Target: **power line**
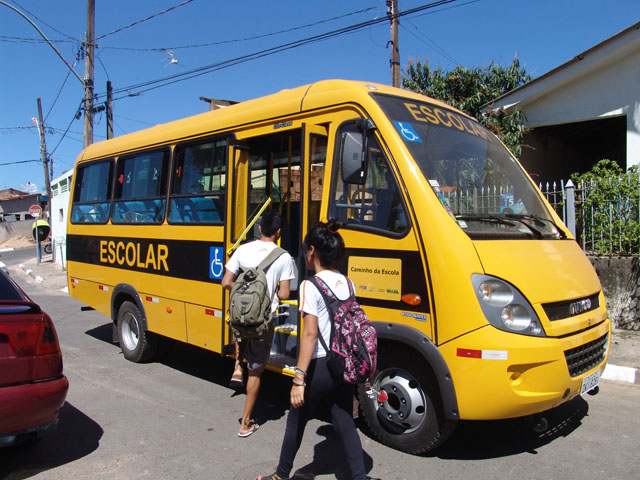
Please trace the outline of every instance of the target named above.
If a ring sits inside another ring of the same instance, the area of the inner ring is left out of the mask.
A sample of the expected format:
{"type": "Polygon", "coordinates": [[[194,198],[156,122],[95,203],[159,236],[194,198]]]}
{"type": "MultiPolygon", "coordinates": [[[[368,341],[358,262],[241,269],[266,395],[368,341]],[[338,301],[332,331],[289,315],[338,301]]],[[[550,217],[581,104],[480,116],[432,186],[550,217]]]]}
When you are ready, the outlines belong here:
{"type": "Polygon", "coordinates": [[[35,159],[33,160],[28,160],[16,161],[4,163],[0,163],[0,166],[4,166],[18,164],[30,163],[34,162],[39,163],[43,160],[39,159],[35,159]]]}
{"type": "Polygon", "coordinates": [[[365,13],[372,10],[375,10],[379,7],[370,7],[368,8],[359,10],[342,15],[287,29],[269,33],[253,36],[235,39],[224,40],[220,41],[201,44],[188,45],[169,47],[144,48],[99,46],[102,49],[124,50],[133,51],[160,51],[186,49],[206,47],[234,43],[256,40],[291,32],[341,19],[358,14],[365,13]]]}
{"type": "Polygon", "coordinates": [[[434,41],[430,38],[426,36],[422,38],[422,34],[418,28],[412,22],[408,21],[409,24],[417,31],[421,34],[420,36],[403,25],[401,27],[417,39],[429,47],[433,49],[437,53],[456,64],[462,64],[458,60],[451,56],[434,41]]]}
{"type": "Polygon", "coordinates": [[[0,4],[5,6],[13,10],[21,16],[30,23],[47,42],[69,69],[84,86],[84,80],[80,77],[57,49],[34,22],[22,12],[18,9],[9,4],[2,0],[0,0],[0,4]]]}
{"type": "Polygon", "coordinates": [[[103,38],[114,34],[139,24],[147,21],[178,8],[192,2],[193,0],[186,0],[181,3],[168,8],[162,11],[127,25],[119,28],[113,31],[96,38],[96,41],[103,38]]]}
{"type": "Polygon", "coordinates": [[[75,43],[79,43],[79,40],[75,38],[70,36],[54,27],[45,22],[36,15],[31,12],[25,8],[16,1],[15,0],[11,0],[13,4],[17,6],[24,11],[36,19],[41,23],[75,43]]]}
{"type": "MultiPolygon", "coordinates": [[[[371,26],[388,22],[388,17],[381,17],[320,34],[287,43],[259,51],[190,70],[158,79],[144,82],[114,90],[114,94],[126,94],[113,100],[117,100],[130,96],[135,96],[148,91],[223,69],[243,63],[279,53],[306,45],[353,33],[371,26]]],[[[416,14],[423,11],[453,3],[459,0],[438,0],[427,4],[397,13],[398,18],[416,14]]],[[[107,94],[98,94],[97,98],[105,97],[107,94]]]]}

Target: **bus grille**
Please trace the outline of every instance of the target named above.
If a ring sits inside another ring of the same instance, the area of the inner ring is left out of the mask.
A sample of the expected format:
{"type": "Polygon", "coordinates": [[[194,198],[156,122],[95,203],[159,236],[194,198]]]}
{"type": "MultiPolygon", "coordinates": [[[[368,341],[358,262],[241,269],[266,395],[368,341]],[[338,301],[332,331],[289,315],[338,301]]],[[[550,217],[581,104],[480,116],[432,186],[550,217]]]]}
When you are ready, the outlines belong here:
{"type": "Polygon", "coordinates": [[[543,304],[543,308],[550,321],[559,320],[571,317],[597,309],[600,306],[599,301],[599,294],[597,293],[587,297],[565,301],[543,304]]]}
{"type": "Polygon", "coordinates": [[[565,351],[565,356],[571,377],[577,376],[589,370],[599,364],[604,360],[605,356],[608,339],[608,334],[607,334],[595,340],[578,347],[565,351]]]}

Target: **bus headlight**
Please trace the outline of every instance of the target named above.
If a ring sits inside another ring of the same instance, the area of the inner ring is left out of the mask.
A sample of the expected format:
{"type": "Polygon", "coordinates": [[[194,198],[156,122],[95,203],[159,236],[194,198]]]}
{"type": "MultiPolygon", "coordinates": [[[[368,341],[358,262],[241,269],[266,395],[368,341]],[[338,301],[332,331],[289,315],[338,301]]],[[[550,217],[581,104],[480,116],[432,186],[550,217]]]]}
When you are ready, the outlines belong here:
{"type": "Polygon", "coordinates": [[[538,336],[546,336],[542,326],[534,310],[522,294],[514,287],[508,283],[495,277],[475,273],[472,277],[472,283],[482,310],[489,323],[500,330],[527,335],[538,336]]]}

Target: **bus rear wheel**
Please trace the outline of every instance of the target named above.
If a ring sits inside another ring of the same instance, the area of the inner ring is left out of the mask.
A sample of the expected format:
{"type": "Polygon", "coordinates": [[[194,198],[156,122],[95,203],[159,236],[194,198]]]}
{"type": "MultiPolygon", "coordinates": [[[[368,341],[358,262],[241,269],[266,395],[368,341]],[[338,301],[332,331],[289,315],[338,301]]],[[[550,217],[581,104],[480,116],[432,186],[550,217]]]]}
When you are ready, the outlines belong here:
{"type": "Polygon", "coordinates": [[[427,372],[423,359],[415,352],[397,348],[385,349],[378,349],[378,369],[371,383],[374,398],[369,398],[364,385],[359,385],[359,395],[361,414],[372,436],[390,447],[412,454],[422,454],[434,449],[446,440],[454,431],[457,421],[444,419],[438,390],[435,386],[435,378],[427,372]]]}
{"type": "Polygon", "coordinates": [[[119,344],[124,355],[130,361],[138,363],[150,361],[155,355],[157,351],[157,342],[152,333],[144,330],[141,312],[135,304],[129,301],[125,301],[121,306],[118,312],[118,317],[117,324],[119,344]]]}

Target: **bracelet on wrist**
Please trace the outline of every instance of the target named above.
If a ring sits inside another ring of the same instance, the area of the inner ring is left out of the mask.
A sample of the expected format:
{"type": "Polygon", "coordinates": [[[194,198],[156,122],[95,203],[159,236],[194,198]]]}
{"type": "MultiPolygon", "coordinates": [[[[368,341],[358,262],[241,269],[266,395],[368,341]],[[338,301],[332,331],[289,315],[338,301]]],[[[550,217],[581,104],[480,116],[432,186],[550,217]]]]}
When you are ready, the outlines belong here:
{"type": "Polygon", "coordinates": [[[299,383],[298,383],[294,381],[295,382],[292,382],[294,386],[303,387],[307,386],[305,382],[299,383]]]}
{"type": "Polygon", "coordinates": [[[306,377],[306,371],[303,370],[296,366],[294,369],[294,370],[296,374],[300,374],[306,377]]]}

